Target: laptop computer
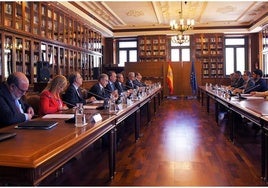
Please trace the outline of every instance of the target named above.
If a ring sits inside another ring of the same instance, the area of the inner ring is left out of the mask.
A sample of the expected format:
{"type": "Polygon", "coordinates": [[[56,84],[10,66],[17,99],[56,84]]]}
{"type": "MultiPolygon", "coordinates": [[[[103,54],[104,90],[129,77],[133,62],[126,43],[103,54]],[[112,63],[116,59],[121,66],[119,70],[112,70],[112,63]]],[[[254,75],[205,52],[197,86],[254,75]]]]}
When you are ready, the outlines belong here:
{"type": "Polygon", "coordinates": [[[36,120],[38,121],[27,121],[19,124],[15,126],[15,128],[20,129],[38,129],[45,130],[50,129],[58,124],[58,122],[54,121],[40,121],[36,120]]]}
{"type": "Polygon", "coordinates": [[[6,140],[7,139],[12,138],[16,136],[16,133],[8,132],[3,132],[1,133],[0,134],[0,141],[6,140]]]}

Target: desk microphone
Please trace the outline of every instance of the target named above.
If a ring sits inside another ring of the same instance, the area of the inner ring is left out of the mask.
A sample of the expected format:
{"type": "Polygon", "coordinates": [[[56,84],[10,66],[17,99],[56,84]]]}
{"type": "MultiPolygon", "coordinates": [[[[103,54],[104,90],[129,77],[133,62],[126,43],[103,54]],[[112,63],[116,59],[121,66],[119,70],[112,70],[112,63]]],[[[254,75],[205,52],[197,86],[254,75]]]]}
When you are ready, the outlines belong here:
{"type": "Polygon", "coordinates": [[[65,101],[62,102],[70,106],[75,107],[77,106],[75,105],[65,101]]]}
{"type": "Polygon", "coordinates": [[[244,93],[249,93],[254,90],[260,86],[260,84],[253,86],[250,88],[245,90],[244,93]]]}
{"type": "Polygon", "coordinates": [[[101,107],[96,108],[99,110],[106,109],[108,108],[108,104],[109,98],[105,98],[105,97],[99,95],[89,91],[87,91],[88,93],[95,96],[104,100],[103,106],[101,107]]]}

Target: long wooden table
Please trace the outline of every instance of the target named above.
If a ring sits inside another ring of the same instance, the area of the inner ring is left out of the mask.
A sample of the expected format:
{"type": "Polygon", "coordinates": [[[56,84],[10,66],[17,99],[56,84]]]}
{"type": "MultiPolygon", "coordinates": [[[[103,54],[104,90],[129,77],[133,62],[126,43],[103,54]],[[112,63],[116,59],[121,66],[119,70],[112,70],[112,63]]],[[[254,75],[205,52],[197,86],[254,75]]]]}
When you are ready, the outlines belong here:
{"type": "MultiPolygon", "coordinates": [[[[111,114],[106,110],[85,110],[87,120],[93,113],[100,113],[103,118],[101,122],[95,123],[89,122],[86,126],[79,128],[74,126],[74,124],[66,123],[64,119],[55,119],[59,122],[57,126],[49,130],[32,130],[14,129],[15,125],[6,127],[0,129],[0,132],[13,132],[17,133],[16,137],[0,142],[0,185],[38,185],[47,177],[61,168],[66,163],[108,132],[110,138],[109,153],[109,171],[111,180],[114,177],[116,164],[116,126],[131,115],[135,115],[135,140],[139,139],[141,122],[141,116],[149,116],[148,121],[155,114],[160,104],[162,87],[156,87],[145,97],[135,101],[131,105],[127,105],[115,114],[111,114]],[[147,113],[143,114],[139,113],[141,108],[146,108],[147,113]]],[[[74,109],[69,110],[62,113],[74,113],[74,109]]]]}
{"type": "Polygon", "coordinates": [[[207,111],[209,114],[210,104],[210,99],[213,99],[215,102],[215,119],[218,123],[218,105],[220,104],[224,106],[228,111],[228,117],[229,121],[228,125],[230,129],[229,136],[230,140],[233,142],[235,141],[235,137],[236,131],[237,126],[234,120],[234,114],[238,114],[254,123],[260,127],[262,131],[261,152],[261,167],[262,171],[261,174],[264,181],[268,181],[268,101],[264,99],[254,98],[249,97],[245,100],[240,100],[236,97],[227,98],[223,95],[219,95],[215,90],[208,89],[204,86],[199,86],[199,97],[203,106],[204,102],[204,98],[206,98],[206,105],[207,111]]]}

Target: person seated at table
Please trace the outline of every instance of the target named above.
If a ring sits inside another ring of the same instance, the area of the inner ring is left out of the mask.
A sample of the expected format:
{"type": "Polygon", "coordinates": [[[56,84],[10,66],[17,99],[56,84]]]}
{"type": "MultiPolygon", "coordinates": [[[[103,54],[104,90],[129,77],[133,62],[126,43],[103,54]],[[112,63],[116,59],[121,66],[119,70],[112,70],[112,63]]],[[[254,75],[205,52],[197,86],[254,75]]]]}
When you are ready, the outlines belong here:
{"type": "Polygon", "coordinates": [[[139,86],[134,83],[136,82],[134,82],[136,78],[135,77],[135,73],[133,72],[129,72],[127,77],[126,86],[128,89],[137,89],[139,86]]]}
{"type": "Polygon", "coordinates": [[[118,100],[119,96],[118,91],[116,87],[115,88],[116,74],[114,71],[110,71],[108,72],[108,76],[109,80],[108,83],[105,88],[105,90],[112,94],[116,100],[117,98],[118,100]]]}
{"type": "Polygon", "coordinates": [[[81,88],[82,82],[83,84],[83,79],[80,73],[78,72],[74,72],[69,75],[69,85],[65,92],[62,96],[63,102],[70,108],[75,107],[77,103],[82,103],[84,104],[92,102],[96,100],[97,99],[93,96],[87,99],[84,98],[83,93],[81,88]]]}
{"type": "Polygon", "coordinates": [[[108,75],[103,73],[99,76],[98,81],[98,83],[94,84],[89,90],[89,95],[90,97],[93,96],[98,100],[100,100],[109,99],[111,94],[112,93],[110,93],[106,90],[105,89],[105,88],[108,83],[109,79],[108,80],[108,75]]]}
{"type": "Polygon", "coordinates": [[[11,74],[10,74],[5,82],[1,83],[0,88],[0,107],[1,105],[0,112],[0,127],[24,122],[32,119],[34,115],[34,111],[32,107],[25,103],[21,98],[27,91],[29,87],[29,81],[25,74],[21,72],[16,72],[11,74]]]}
{"type": "Polygon", "coordinates": [[[67,80],[65,76],[61,75],[57,75],[50,81],[46,87],[42,92],[40,96],[40,104],[39,111],[40,115],[55,113],[62,110],[67,110],[68,108],[63,102],[61,98],[61,93],[63,92],[67,85],[67,80]]]}
{"type": "Polygon", "coordinates": [[[234,90],[235,88],[239,88],[243,86],[244,80],[243,79],[240,71],[235,71],[234,74],[234,81],[231,85],[231,89],[234,90]]]}
{"type": "Polygon", "coordinates": [[[259,69],[257,69],[253,71],[252,76],[255,83],[255,86],[257,86],[252,89],[251,90],[250,92],[256,91],[257,92],[263,92],[267,90],[267,88],[266,81],[262,78],[263,74],[261,70],[259,69]]]}
{"type": "Polygon", "coordinates": [[[142,75],[138,72],[135,73],[135,77],[136,79],[132,82],[139,87],[145,87],[146,85],[146,84],[142,82],[142,75]]]}
{"type": "Polygon", "coordinates": [[[233,93],[241,93],[246,94],[250,93],[250,90],[254,87],[255,83],[251,77],[251,75],[250,71],[245,70],[243,76],[244,83],[243,84],[240,88],[237,88],[233,90],[233,93]]]}

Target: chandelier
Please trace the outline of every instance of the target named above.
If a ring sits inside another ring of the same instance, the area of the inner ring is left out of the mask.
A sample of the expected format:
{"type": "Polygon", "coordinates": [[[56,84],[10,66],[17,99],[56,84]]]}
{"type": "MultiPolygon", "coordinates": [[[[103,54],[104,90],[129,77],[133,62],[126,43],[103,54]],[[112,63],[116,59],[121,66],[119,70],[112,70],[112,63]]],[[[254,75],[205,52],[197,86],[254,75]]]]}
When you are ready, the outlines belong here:
{"type": "MultiPolygon", "coordinates": [[[[189,38],[191,38],[187,35],[182,34],[185,32],[185,31],[193,29],[194,25],[194,20],[192,19],[187,19],[186,22],[183,18],[183,13],[182,4],[182,0],[181,2],[181,8],[179,12],[180,16],[179,23],[176,22],[176,20],[171,20],[170,22],[170,26],[171,30],[180,32],[177,35],[172,37],[172,42],[181,44],[184,43],[189,42],[189,38]]],[[[187,4],[187,2],[184,3],[187,4]]]]}
{"type": "Polygon", "coordinates": [[[190,38],[190,36],[189,35],[179,34],[177,35],[172,37],[171,39],[172,43],[176,43],[181,45],[181,44],[189,42],[190,38]]]}

